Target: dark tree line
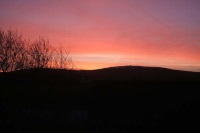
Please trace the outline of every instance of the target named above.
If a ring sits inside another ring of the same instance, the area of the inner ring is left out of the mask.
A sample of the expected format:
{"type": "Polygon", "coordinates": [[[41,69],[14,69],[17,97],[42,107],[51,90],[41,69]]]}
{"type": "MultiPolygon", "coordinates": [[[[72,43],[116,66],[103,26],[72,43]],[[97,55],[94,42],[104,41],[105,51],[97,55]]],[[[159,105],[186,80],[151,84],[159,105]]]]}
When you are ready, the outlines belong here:
{"type": "Polygon", "coordinates": [[[5,30],[0,29],[0,71],[5,72],[15,71],[18,70],[36,68],[47,68],[68,69],[73,69],[74,66],[72,60],[69,56],[70,52],[70,48],[64,48],[61,44],[57,47],[52,47],[54,46],[50,45],[49,40],[41,36],[39,38],[32,42],[28,41],[24,38],[17,31],[9,30],[5,31],[5,30]]]}

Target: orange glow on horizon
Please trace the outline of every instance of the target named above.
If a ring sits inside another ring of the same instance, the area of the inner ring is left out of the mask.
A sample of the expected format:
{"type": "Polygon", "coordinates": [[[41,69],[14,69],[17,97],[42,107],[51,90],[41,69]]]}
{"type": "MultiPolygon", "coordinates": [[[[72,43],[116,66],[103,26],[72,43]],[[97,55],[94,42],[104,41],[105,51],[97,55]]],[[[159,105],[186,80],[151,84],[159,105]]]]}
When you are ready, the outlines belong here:
{"type": "Polygon", "coordinates": [[[51,44],[56,47],[59,43],[71,49],[71,56],[75,65],[80,69],[96,69],[113,66],[131,65],[152,66],[157,66],[196,71],[200,71],[200,40],[199,42],[200,30],[199,26],[200,18],[199,16],[200,8],[199,9],[200,1],[196,0],[192,1],[170,1],[150,0],[146,1],[136,0],[109,0],[75,0],[71,1],[61,0],[57,1],[53,0],[33,1],[26,2],[21,0],[15,0],[18,2],[7,1],[3,1],[0,6],[0,24],[2,29],[17,29],[19,33],[22,33],[24,37],[33,40],[41,35],[49,38],[51,44]]]}

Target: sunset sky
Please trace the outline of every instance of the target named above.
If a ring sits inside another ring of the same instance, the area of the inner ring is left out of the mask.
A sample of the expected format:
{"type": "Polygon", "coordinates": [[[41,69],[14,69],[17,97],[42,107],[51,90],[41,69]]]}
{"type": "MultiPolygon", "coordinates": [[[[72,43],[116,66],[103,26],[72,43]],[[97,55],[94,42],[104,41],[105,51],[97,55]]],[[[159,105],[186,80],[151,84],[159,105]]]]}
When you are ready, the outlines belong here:
{"type": "Polygon", "coordinates": [[[0,28],[5,29],[16,29],[26,37],[34,39],[41,35],[43,35],[49,39],[51,44],[56,46],[60,43],[65,46],[71,48],[71,55],[76,66],[80,69],[96,69],[106,67],[128,65],[153,66],[165,67],[169,68],[196,71],[200,71],[200,0],[0,0],[0,28]]]}

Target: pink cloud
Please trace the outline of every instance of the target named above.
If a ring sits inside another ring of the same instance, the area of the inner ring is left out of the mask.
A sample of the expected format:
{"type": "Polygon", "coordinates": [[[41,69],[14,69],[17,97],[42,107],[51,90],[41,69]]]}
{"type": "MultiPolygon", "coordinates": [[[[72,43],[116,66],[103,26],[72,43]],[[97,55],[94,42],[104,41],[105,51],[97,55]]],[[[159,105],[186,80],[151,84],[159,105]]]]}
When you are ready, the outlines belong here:
{"type": "Polygon", "coordinates": [[[172,66],[174,63],[169,63],[168,59],[175,63],[178,60],[191,65],[200,66],[200,58],[200,48],[199,41],[200,29],[197,25],[196,21],[200,21],[194,11],[198,11],[197,7],[191,8],[193,4],[184,4],[184,2],[175,10],[179,2],[160,1],[154,0],[151,2],[147,1],[115,0],[75,0],[71,1],[61,0],[57,1],[51,0],[25,2],[25,3],[19,0],[15,3],[5,1],[0,7],[0,19],[1,17],[0,25],[5,29],[13,28],[23,33],[24,36],[34,39],[40,35],[47,36],[52,44],[55,46],[60,43],[70,47],[74,56],[78,55],[83,56],[82,60],[74,58],[82,67],[85,62],[88,69],[112,65],[116,65],[120,63],[114,63],[109,56],[105,63],[105,57],[100,55],[113,55],[119,60],[122,55],[127,62],[121,62],[121,64],[127,65],[132,64],[131,59],[137,58],[137,64],[147,65],[149,61],[152,61],[151,65],[168,64],[172,66]],[[84,59],[83,58],[87,56],[99,55],[93,62],[88,62],[93,57],[84,59]],[[182,16],[181,11],[186,14],[182,16]],[[172,4],[174,6],[168,6],[172,4]],[[164,60],[167,63],[163,63],[164,60]]]}

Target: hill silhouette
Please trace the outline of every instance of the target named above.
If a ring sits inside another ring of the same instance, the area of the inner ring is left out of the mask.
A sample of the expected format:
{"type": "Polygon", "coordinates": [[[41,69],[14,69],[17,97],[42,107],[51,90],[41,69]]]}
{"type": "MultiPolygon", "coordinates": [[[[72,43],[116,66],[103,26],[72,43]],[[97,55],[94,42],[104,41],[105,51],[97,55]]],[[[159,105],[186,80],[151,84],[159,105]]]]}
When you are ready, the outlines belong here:
{"type": "MultiPolygon", "coordinates": [[[[199,81],[200,79],[200,72],[192,72],[188,71],[174,70],[166,68],[156,67],[131,66],[119,66],[117,67],[112,67],[94,70],[75,70],[55,69],[50,69],[46,68],[42,69],[33,69],[21,70],[8,73],[6,73],[6,76],[12,78],[23,79],[34,79],[34,78],[38,80],[40,79],[45,80],[49,79],[50,80],[54,80],[50,78],[59,78],[59,80],[61,80],[65,78],[70,79],[76,79],[80,80],[80,79],[101,80],[122,80],[129,81],[127,80],[140,81],[191,81],[199,81]]],[[[3,73],[0,73],[1,78],[3,73]]]]}
{"type": "Polygon", "coordinates": [[[155,67],[151,67],[133,66],[121,66],[117,67],[113,67],[95,70],[89,71],[83,71],[83,72],[87,78],[100,80],[98,79],[107,80],[138,80],[145,81],[143,80],[154,81],[152,80],[157,81],[164,80],[168,81],[172,80],[176,81],[181,80],[191,81],[192,80],[200,80],[200,73],[194,72],[185,71],[175,70],[165,68],[155,67]]]}
{"type": "Polygon", "coordinates": [[[196,72],[189,72],[156,67],[126,66],[113,67],[95,70],[74,70],[52,69],[30,69],[17,71],[6,73],[0,73],[1,109],[0,115],[1,121],[1,128],[8,131],[27,132],[35,132],[39,130],[51,132],[60,132],[72,130],[78,132],[127,132],[131,129],[134,131],[170,131],[175,128],[176,131],[187,130],[191,131],[199,128],[195,120],[199,120],[199,99],[200,73],[196,72]]]}

